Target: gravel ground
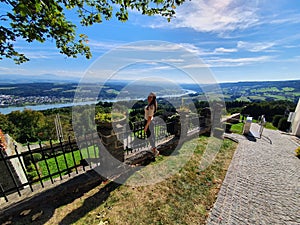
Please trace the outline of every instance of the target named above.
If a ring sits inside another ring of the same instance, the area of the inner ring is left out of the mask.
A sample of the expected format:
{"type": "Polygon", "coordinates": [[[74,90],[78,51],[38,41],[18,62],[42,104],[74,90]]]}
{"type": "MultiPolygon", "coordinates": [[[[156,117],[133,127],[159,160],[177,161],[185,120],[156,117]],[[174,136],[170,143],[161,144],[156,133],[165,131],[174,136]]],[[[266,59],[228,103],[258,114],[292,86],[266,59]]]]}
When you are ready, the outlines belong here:
{"type": "Polygon", "coordinates": [[[208,225],[221,224],[239,225],[246,224],[264,224],[268,225],[273,224],[288,224],[293,225],[300,224],[300,159],[295,156],[294,151],[300,143],[294,142],[295,138],[277,131],[264,129],[261,138],[255,137],[259,129],[258,124],[251,124],[251,133],[255,135],[251,137],[247,137],[240,135],[230,134],[231,137],[238,140],[239,144],[227,173],[216,202],[211,212],[207,221],[208,225]]]}

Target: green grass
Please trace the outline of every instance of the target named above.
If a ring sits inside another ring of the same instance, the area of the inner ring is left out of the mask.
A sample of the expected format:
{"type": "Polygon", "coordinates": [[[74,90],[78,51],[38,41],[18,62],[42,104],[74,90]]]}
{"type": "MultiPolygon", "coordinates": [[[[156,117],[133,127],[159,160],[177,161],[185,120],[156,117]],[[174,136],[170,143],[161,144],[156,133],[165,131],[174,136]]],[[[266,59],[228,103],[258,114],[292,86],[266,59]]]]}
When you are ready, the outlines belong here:
{"type": "MultiPolygon", "coordinates": [[[[243,123],[241,122],[242,123],[232,124],[230,131],[234,133],[241,134],[242,136],[243,128],[243,123]]],[[[279,130],[275,127],[274,127],[272,123],[268,122],[265,124],[265,128],[273,130],[279,130]]],[[[254,120],[251,122],[256,123],[257,123],[257,120],[254,120]]]]}
{"type": "Polygon", "coordinates": [[[262,96],[249,96],[248,98],[252,100],[259,100],[264,101],[266,98],[262,96]]]}
{"type": "Polygon", "coordinates": [[[278,95],[274,95],[266,93],[266,94],[263,95],[266,97],[268,97],[273,98],[277,100],[286,100],[288,99],[284,96],[278,95]]]}
{"type": "MultiPolygon", "coordinates": [[[[186,149],[195,148],[194,153],[188,162],[177,172],[172,176],[163,180],[162,182],[145,186],[131,186],[123,185],[110,192],[108,197],[105,201],[97,203],[99,205],[90,211],[73,224],[126,224],[131,225],[154,224],[204,224],[207,218],[209,211],[213,205],[224,178],[237,144],[231,141],[226,139],[222,142],[222,146],[214,161],[204,170],[199,170],[199,164],[206,149],[207,144],[211,141],[215,144],[215,139],[205,137],[201,137],[196,139],[186,142],[179,151],[184,153],[186,149]]],[[[153,165],[156,165],[170,158],[175,160],[175,165],[178,156],[164,156],[160,155],[157,160],[144,168],[136,172],[132,177],[144,174],[159,173],[163,170],[153,170],[153,165]]],[[[77,208],[87,203],[81,200],[76,203],[72,203],[72,207],[77,208]]],[[[63,214],[65,209],[66,212],[71,209],[61,208],[59,214],[63,214]]],[[[105,185],[109,185],[109,183],[104,185],[101,189],[105,189],[105,185]]]]}
{"type": "MultiPolygon", "coordinates": [[[[81,160],[80,151],[78,150],[73,152],[74,156],[73,160],[73,157],[71,152],[65,154],[66,160],[65,159],[63,155],[60,155],[56,157],[58,164],[58,168],[54,157],[46,160],[49,167],[50,173],[51,174],[53,174],[59,171],[67,170],[66,169],[68,164],[68,167],[72,167],[75,165],[74,163],[74,158],[75,159],[76,166],[77,165],[79,165],[81,160]],[[66,161],[67,163],[67,165],[66,166],[66,161]]],[[[93,146],[86,149],[82,149],[81,151],[82,157],[83,159],[88,158],[88,157],[90,155],[91,158],[95,158],[98,157],[98,150],[96,147],[96,156],[94,151],[94,147],[93,146]],[[88,154],[88,150],[89,151],[89,155],[88,154]]],[[[39,167],[43,177],[49,175],[46,164],[45,160],[43,160],[38,162],[39,167]]],[[[54,178],[59,176],[58,174],[54,176],[52,177],[54,178]]],[[[62,175],[67,174],[67,171],[66,172],[62,175]]]]}
{"type": "Polygon", "coordinates": [[[264,88],[254,89],[250,90],[250,92],[254,93],[258,93],[273,92],[280,92],[280,90],[276,87],[270,87],[268,88],[264,88]]]}
{"type": "Polygon", "coordinates": [[[251,102],[251,100],[247,97],[243,96],[241,97],[236,99],[236,101],[242,101],[247,102],[251,102]]]}
{"type": "Polygon", "coordinates": [[[245,125],[241,122],[242,123],[232,124],[230,131],[234,133],[242,134],[243,130],[243,125],[245,125]]]}
{"type": "Polygon", "coordinates": [[[285,87],[281,89],[284,91],[289,92],[294,91],[294,88],[289,87],[285,87]]]}
{"type": "Polygon", "coordinates": [[[277,130],[279,129],[274,126],[273,125],[271,122],[267,122],[265,126],[265,128],[273,130],[277,130]]]}

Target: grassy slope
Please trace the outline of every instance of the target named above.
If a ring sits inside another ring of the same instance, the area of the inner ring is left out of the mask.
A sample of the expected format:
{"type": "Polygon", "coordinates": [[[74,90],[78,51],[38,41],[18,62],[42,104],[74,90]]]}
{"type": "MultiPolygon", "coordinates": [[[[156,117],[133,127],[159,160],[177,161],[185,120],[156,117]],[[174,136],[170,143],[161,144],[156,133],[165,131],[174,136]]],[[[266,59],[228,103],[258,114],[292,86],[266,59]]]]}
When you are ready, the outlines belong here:
{"type": "MultiPolygon", "coordinates": [[[[97,206],[89,207],[92,209],[78,220],[75,224],[139,224],[204,224],[209,211],[213,205],[220,187],[224,178],[237,144],[229,140],[224,140],[222,147],[213,163],[203,171],[199,171],[199,162],[209,140],[207,137],[200,137],[184,144],[182,148],[196,147],[193,155],[188,163],[177,173],[165,180],[157,184],[153,185],[135,187],[124,185],[120,186],[111,192],[108,198],[103,202],[93,202],[97,206]]],[[[79,208],[86,204],[84,199],[81,198],[71,204],[57,209],[49,223],[58,223],[60,219],[71,211],[79,208]]],[[[155,164],[174,156],[159,156],[155,164]]],[[[94,194],[98,191],[94,189],[91,193],[87,193],[86,197],[94,194]]],[[[103,189],[108,183],[99,188],[103,189]]],[[[152,167],[147,166],[142,170],[146,169],[152,167]]]]}

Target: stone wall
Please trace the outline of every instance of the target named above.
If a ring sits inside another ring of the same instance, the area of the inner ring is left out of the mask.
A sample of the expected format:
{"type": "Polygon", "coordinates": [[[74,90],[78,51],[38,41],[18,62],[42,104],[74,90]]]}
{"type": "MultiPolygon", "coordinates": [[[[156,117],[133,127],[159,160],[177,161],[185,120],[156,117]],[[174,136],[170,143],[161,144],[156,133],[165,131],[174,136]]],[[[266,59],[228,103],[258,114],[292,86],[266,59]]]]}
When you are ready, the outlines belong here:
{"type": "MultiPolygon", "coordinates": [[[[5,163],[2,159],[2,157],[0,157],[0,172],[1,170],[0,177],[0,185],[1,183],[3,189],[6,190],[11,189],[9,188],[14,188],[15,186],[13,179],[14,178],[18,186],[20,185],[28,182],[25,174],[20,163],[20,159],[24,166],[23,158],[21,156],[19,161],[18,157],[10,159],[11,160],[6,160],[7,164],[8,165],[11,172],[12,172],[13,178],[12,177],[5,163]]],[[[2,149],[4,156],[11,156],[16,155],[15,146],[16,144],[17,148],[19,154],[25,150],[22,145],[19,144],[14,141],[10,136],[6,134],[5,137],[6,145],[5,149],[2,149]]]]}

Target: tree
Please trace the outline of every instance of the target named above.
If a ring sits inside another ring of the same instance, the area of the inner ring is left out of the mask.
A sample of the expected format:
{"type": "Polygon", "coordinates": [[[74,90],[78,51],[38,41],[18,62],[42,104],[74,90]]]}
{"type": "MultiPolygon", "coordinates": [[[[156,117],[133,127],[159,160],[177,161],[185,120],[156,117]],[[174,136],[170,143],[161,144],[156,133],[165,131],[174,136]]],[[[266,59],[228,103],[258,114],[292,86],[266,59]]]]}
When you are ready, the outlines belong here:
{"type": "Polygon", "coordinates": [[[34,111],[29,109],[25,109],[25,110],[21,112],[19,111],[14,111],[9,114],[8,115],[8,120],[12,122],[16,126],[16,130],[14,134],[14,137],[18,142],[25,143],[28,141],[37,141],[39,138],[39,132],[43,131],[43,130],[45,126],[45,117],[42,112],[34,111]]]}
{"type": "Polygon", "coordinates": [[[280,119],[278,125],[278,129],[282,131],[287,132],[290,127],[290,122],[288,122],[286,117],[284,117],[280,119]]]}
{"type": "Polygon", "coordinates": [[[12,132],[16,129],[15,128],[14,124],[10,121],[8,119],[7,115],[5,115],[0,113],[0,130],[1,130],[5,133],[14,133],[12,132]]]}
{"type": "Polygon", "coordinates": [[[14,60],[18,64],[25,62],[29,60],[25,55],[19,52],[14,45],[15,41],[20,38],[30,42],[36,41],[41,42],[48,40],[53,40],[61,53],[71,57],[76,57],[80,54],[88,58],[92,57],[89,47],[87,46],[88,38],[85,34],[76,35],[76,25],[67,19],[66,13],[70,11],[80,18],[81,25],[85,26],[89,26],[95,23],[101,23],[104,19],[109,20],[114,16],[119,20],[123,22],[128,21],[128,14],[129,10],[136,10],[145,15],[160,15],[164,17],[169,21],[175,14],[176,7],[182,4],[185,0],[29,0],[0,0],[1,5],[1,9],[5,9],[6,13],[0,15],[0,19],[3,25],[0,25],[0,61],[4,58],[9,58],[14,60]]]}
{"type": "Polygon", "coordinates": [[[274,126],[278,128],[279,121],[285,116],[282,115],[275,115],[273,118],[272,122],[273,126],[274,126]]]}

